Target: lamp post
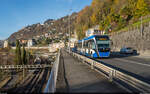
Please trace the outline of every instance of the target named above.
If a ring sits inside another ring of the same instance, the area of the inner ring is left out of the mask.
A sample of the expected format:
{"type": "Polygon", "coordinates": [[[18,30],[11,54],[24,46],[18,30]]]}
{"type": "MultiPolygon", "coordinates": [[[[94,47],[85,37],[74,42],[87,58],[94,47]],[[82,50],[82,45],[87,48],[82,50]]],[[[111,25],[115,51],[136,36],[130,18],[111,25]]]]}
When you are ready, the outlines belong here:
{"type": "MultiPolygon", "coordinates": [[[[71,20],[70,22],[71,16],[70,14],[69,17],[69,54],[70,52],[70,43],[71,31],[71,22],[70,24],[71,20]]],[[[68,11],[71,12],[73,10],[71,9],[68,11]]]]}

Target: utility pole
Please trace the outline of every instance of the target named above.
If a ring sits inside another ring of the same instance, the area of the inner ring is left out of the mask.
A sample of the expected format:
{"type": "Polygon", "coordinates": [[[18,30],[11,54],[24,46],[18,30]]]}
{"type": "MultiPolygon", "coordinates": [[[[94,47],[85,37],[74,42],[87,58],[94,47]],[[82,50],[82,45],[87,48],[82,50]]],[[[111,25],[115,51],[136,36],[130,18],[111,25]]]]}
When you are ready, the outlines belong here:
{"type": "MultiPolygon", "coordinates": [[[[70,24],[71,20],[70,22],[71,18],[71,15],[69,15],[69,54],[70,52],[70,44],[71,32],[71,22],[70,24]]],[[[71,12],[73,10],[71,9],[68,11],[71,12]]]]}

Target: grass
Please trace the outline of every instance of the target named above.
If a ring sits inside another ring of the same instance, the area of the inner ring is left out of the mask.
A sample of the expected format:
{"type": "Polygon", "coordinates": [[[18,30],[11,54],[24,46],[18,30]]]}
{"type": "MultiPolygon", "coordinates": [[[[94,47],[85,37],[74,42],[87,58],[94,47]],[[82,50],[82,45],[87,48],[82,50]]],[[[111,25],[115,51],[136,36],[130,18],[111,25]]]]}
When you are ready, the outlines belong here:
{"type": "Polygon", "coordinates": [[[10,49],[9,53],[10,52],[11,53],[15,53],[15,49],[10,49]]]}

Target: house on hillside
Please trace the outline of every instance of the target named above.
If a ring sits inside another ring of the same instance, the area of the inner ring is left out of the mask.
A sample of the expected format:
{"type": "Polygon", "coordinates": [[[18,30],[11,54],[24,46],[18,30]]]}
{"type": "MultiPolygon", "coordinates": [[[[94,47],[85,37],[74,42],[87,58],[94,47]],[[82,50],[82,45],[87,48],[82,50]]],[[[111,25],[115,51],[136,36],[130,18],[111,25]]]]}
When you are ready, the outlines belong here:
{"type": "Polygon", "coordinates": [[[53,43],[49,45],[49,52],[54,52],[61,48],[65,47],[65,46],[64,42],[60,42],[58,43],[53,43]]]}
{"type": "Polygon", "coordinates": [[[23,44],[27,44],[28,40],[26,39],[22,39],[19,41],[23,44]]]}
{"type": "Polygon", "coordinates": [[[35,45],[36,41],[35,43],[35,39],[29,39],[27,45],[29,47],[33,47],[31,46],[35,45]]]}
{"type": "Polygon", "coordinates": [[[5,40],[3,45],[5,45],[2,47],[7,48],[8,46],[8,40],[5,40]]]}

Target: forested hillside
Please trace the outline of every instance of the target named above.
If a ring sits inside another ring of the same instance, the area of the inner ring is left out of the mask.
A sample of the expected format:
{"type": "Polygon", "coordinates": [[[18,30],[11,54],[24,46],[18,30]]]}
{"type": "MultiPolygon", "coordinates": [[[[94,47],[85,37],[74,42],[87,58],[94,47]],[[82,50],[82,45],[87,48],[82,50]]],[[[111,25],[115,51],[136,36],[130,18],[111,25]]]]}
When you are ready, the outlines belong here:
{"type": "Polygon", "coordinates": [[[78,13],[78,18],[77,16],[75,27],[76,25],[76,29],[78,36],[79,39],[83,38],[85,36],[85,32],[84,31],[96,25],[99,25],[99,29],[102,30],[108,31],[110,29],[112,30],[111,32],[116,32],[127,26],[136,23],[134,22],[138,22],[141,16],[149,15],[150,13],[150,0],[93,0],[91,5],[86,7],[78,13]]]}

